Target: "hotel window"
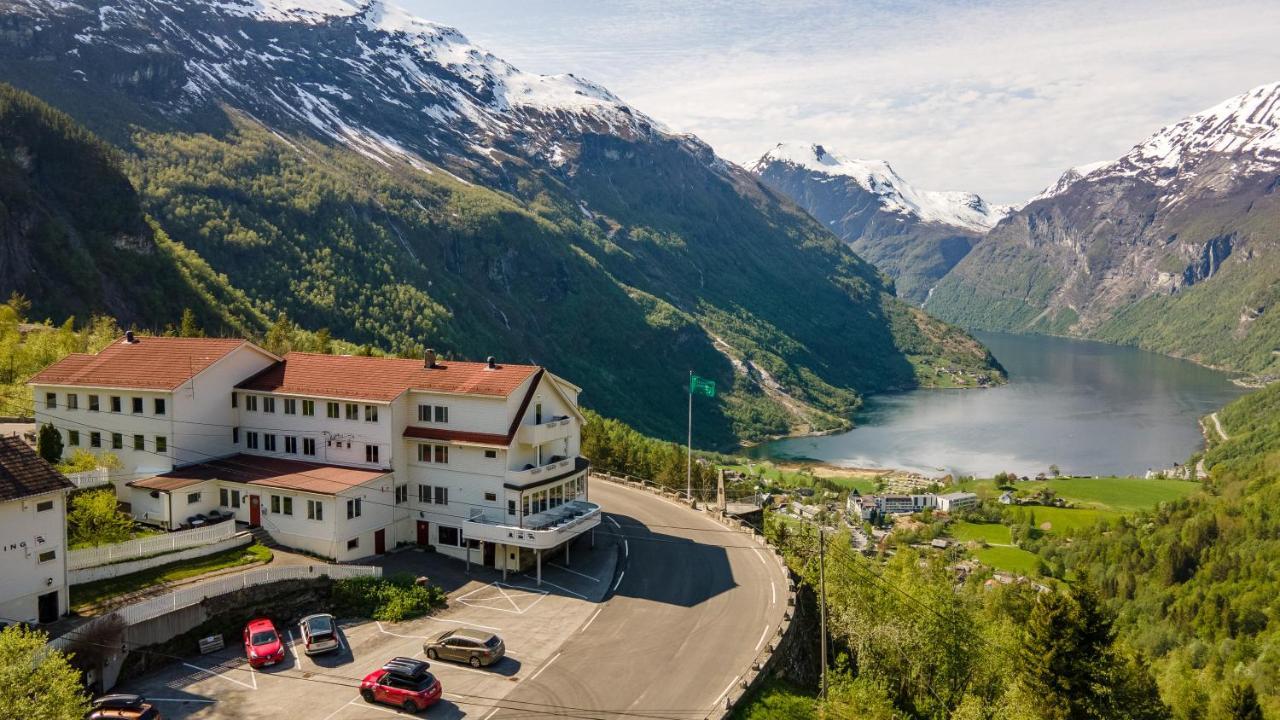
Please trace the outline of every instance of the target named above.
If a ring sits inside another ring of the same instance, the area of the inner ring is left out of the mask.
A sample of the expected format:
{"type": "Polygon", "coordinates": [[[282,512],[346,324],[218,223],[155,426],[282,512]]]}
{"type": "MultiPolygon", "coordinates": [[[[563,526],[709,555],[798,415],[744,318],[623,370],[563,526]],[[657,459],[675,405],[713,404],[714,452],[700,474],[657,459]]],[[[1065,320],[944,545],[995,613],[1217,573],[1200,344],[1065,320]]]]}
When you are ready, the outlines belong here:
{"type": "Polygon", "coordinates": [[[68,444],[71,446],[80,446],[80,434],[78,430],[68,430],[68,444]]]}
{"type": "Polygon", "coordinates": [[[110,396],[110,412],[115,413],[122,413],[122,400],[120,396],[110,396]]]}
{"type": "Polygon", "coordinates": [[[366,463],[375,463],[379,462],[379,449],[377,445],[370,444],[366,444],[365,448],[366,454],[366,463]]]}
{"type": "Polygon", "coordinates": [[[101,442],[101,434],[95,431],[90,433],[90,446],[96,448],[100,448],[102,443],[101,442]]]}
{"type": "Polygon", "coordinates": [[[284,441],[285,452],[291,454],[297,454],[298,452],[297,438],[294,436],[285,436],[284,441]]]}
{"type": "Polygon", "coordinates": [[[355,421],[359,419],[359,405],[355,403],[347,403],[345,406],[345,419],[351,421],[355,421]]]}
{"type": "Polygon", "coordinates": [[[359,546],[359,537],[351,539],[347,543],[347,549],[350,550],[357,549],[359,546]]]}
{"type": "Polygon", "coordinates": [[[133,437],[133,449],[136,450],[141,451],[145,450],[145,442],[144,435],[140,434],[135,434],[133,437]]]}
{"type": "Polygon", "coordinates": [[[142,414],[144,411],[144,398],[140,397],[131,397],[131,409],[133,414],[142,414]]]}
{"type": "Polygon", "coordinates": [[[112,449],[123,449],[123,437],[122,433],[112,433],[111,437],[112,441],[112,449]]]}
{"type": "Polygon", "coordinates": [[[418,500],[420,503],[431,504],[431,486],[422,484],[418,484],[418,500]]]}
{"type": "Polygon", "coordinates": [[[264,443],[264,449],[270,452],[274,452],[277,450],[276,435],[268,433],[263,435],[264,443]]]}
{"type": "Polygon", "coordinates": [[[418,407],[418,422],[431,422],[431,414],[432,406],[428,404],[420,404],[418,407]]]}
{"type": "Polygon", "coordinates": [[[237,399],[238,397],[238,393],[232,392],[231,395],[231,406],[233,409],[238,407],[238,403],[237,399]]]}
{"type": "Polygon", "coordinates": [[[508,500],[508,506],[507,511],[508,515],[515,516],[517,511],[516,502],[515,500],[508,500]]]}
{"type": "Polygon", "coordinates": [[[275,413],[275,397],[265,396],[263,398],[263,413],[275,413]]]}
{"type": "Polygon", "coordinates": [[[431,456],[431,445],[429,444],[421,443],[417,445],[417,458],[419,462],[430,462],[431,456]]]}
{"type": "Polygon", "coordinates": [[[449,447],[442,445],[436,445],[434,448],[434,462],[437,463],[447,464],[449,462],[448,455],[449,447]]]}
{"type": "Polygon", "coordinates": [[[241,496],[239,490],[231,490],[231,508],[239,508],[241,504],[241,496]]]}
{"type": "Polygon", "coordinates": [[[55,409],[57,406],[57,394],[53,392],[47,392],[46,395],[46,409],[55,409]]]}
{"type": "Polygon", "coordinates": [[[293,512],[293,498],[290,496],[284,496],[282,499],[282,514],[292,516],[293,512]]]}
{"type": "Polygon", "coordinates": [[[438,423],[448,423],[448,406],[435,406],[434,411],[434,421],[438,423]]]}
{"type": "Polygon", "coordinates": [[[331,419],[335,419],[339,418],[339,403],[335,402],[327,402],[327,417],[331,419]]]}
{"type": "Polygon", "coordinates": [[[316,454],[316,443],[314,438],[305,437],[307,438],[303,438],[303,442],[302,446],[304,455],[313,456],[316,454]]]}
{"type": "Polygon", "coordinates": [[[297,413],[296,407],[297,403],[296,399],[288,398],[283,400],[283,413],[289,415],[293,415],[297,413]]]}
{"type": "Polygon", "coordinates": [[[440,525],[437,530],[438,544],[453,546],[461,546],[461,534],[458,528],[454,527],[440,525]]]}
{"type": "Polygon", "coordinates": [[[364,418],[366,422],[378,422],[378,408],[374,405],[364,405],[364,418]]]}
{"type": "Polygon", "coordinates": [[[323,506],[322,502],[314,500],[307,500],[307,518],[310,520],[323,520],[323,506]]]}
{"type": "Polygon", "coordinates": [[[155,453],[167,453],[167,438],[164,436],[156,436],[155,439],[156,448],[155,453]]]}
{"type": "Polygon", "coordinates": [[[361,497],[347,500],[347,515],[348,519],[353,519],[362,515],[362,502],[361,497]]]}
{"type": "Polygon", "coordinates": [[[523,496],[523,516],[527,516],[531,514],[531,498],[528,496],[523,496]]]}
{"type": "Polygon", "coordinates": [[[258,449],[259,445],[258,439],[259,435],[256,431],[248,431],[246,434],[246,446],[250,449],[258,449]]]}
{"type": "Polygon", "coordinates": [[[99,401],[99,396],[95,394],[88,395],[88,409],[93,412],[97,412],[100,410],[99,401]]]}
{"type": "Polygon", "coordinates": [[[408,485],[400,485],[395,488],[395,504],[402,504],[408,501],[408,485]]]}
{"type": "Polygon", "coordinates": [[[245,394],[245,409],[248,411],[257,411],[257,396],[255,395],[245,394]]]}
{"type": "Polygon", "coordinates": [[[232,427],[232,436],[233,444],[239,444],[240,440],[239,439],[239,427],[232,427]]]}
{"type": "Polygon", "coordinates": [[[485,500],[491,502],[496,502],[496,493],[487,492],[483,494],[485,500]]]}
{"type": "Polygon", "coordinates": [[[199,502],[201,498],[201,492],[196,492],[187,494],[187,504],[194,504],[199,502]]]}
{"type": "Polygon", "coordinates": [[[280,496],[274,495],[270,495],[270,504],[271,510],[269,511],[273,514],[280,514],[280,496]]]}
{"type": "Polygon", "coordinates": [[[448,503],[448,488],[441,486],[434,486],[434,504],[447,505],[448,503]]]}
{"type": "Polygon", "coordinates": [[[166,415],[166,400],[163,398],[155,398],[153,402],[154,415],[166,415]]]}
{"type": "Polygon", "coordinates": [[[315,412],[315,405],[313,400],[302,400],[302,416],[314,416],[315,412]]]}
{"type": "Polygon", "coordinates": [[[45,563],[50,562],[56,559],[56,550],[49,550],[39,554],[38,559],[41,564],[45,563]]]}
{"type": "Polygon", "coordinates": [[[493,459],[497,457],[497,450],[484,450],[484,457],[488,459],[493,459]]]}
{"type": "Polygon", "coordinates": [[[54,506],[52,499],[47,501],[41,501],[36,504],[36,512],[38,513],[52,510],[54,506]]]}
{"type": "Polygon", "coordinates": [[[224,488],[219,490],[220,506],[225,507],[229,506],[228,494],[228,490],[224,488]]]}
{"type": "Polygon", "coordinates": [[[67,394],[67,409],[72,410],[78,410],[78,394],[72,393],[67,394]]]}

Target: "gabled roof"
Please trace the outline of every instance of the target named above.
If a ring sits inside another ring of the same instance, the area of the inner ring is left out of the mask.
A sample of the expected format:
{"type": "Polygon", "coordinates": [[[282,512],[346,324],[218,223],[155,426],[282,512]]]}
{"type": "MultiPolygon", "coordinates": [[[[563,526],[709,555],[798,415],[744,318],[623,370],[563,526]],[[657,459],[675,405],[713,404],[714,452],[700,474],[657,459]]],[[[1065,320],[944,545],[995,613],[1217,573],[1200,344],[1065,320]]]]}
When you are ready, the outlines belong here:
{"type": "Polygon", "coordinates": [[[153,337],[137,336],[132,343],[123,338],[118,339],[96,354],[73,353],[36,374],[28,382],[32,384],[64,385],[170,391],[177,388],[233,351],[243,346],[249,346],[269,357],[274,356],[242,339],[153,337]]]}
{"type": "Polygon", "coordinates": [[[542,368],[532,365],[498,364],[492,369],[486,363],[438,360],[434,368],[426,368],[422,360],[380,357],[327,355],[314,353],[290,352],[279,362],[237,385],[238,389],[332,398],[388,402],[411,390],[506,398],[542,368]]]}
{"type": "Polygon", "coordinates": [[[169,492],[212,480],[217,480],[321,494],[334,495],[388,474],[388,470],[355,468],[244,454],[237,455],[188,466],[166,473],[128,483],[131,487],[169,492]]]}
{"type": "Polygon", "coordinates": [[[455,430],[435,427],[422,427],[410,425],[405,428],[402,437],[424,439],[431,439],[500,447],[508,447],[513,441],[521,422],[542,379],[547,374],[543,368],[535,368],[534,376],[509,427],[506,435],[455,430]]]}
{"type": "Polygon", "coordinates": [[[6,501],[71,489],[75,486],[51,465],[42,458],[19,437],[0,437],[0,501],[6,501]]]}

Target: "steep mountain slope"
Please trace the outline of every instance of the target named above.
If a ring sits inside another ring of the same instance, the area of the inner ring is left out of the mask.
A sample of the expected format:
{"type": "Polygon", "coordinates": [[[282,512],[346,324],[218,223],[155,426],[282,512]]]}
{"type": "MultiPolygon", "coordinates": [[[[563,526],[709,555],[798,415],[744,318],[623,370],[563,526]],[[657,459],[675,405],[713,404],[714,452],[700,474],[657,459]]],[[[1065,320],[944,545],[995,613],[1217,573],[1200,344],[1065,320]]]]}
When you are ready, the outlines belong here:
{"type": "Polygon", "coordinates": [[[942,317],[976,328],[1071,334],[1133,344],[1263,376],[1280,374],[1280,221],[1280,82],[1257,88],[1159,131],[1115,161],[1073,172],[1002,223],[938,285],[926,308],[942,317]]]}
{"type": "Polygon", "coordinates": [[[139,198],[121,169],[118,155],[69,117],[28,94],[0,83],[0,290],[24,294],[32,303],[32,317],[63,320],[73,315],[86,322],[92,313],[106,313],[126,324],[157,325],[174,320],[174,312],[190,306],[205,325],[245,332],[261,326],[261,318],[245,298],[185,248],[156,231],[143,214],[139,198]]]}
{"type": "Polygon", "coordinates": [[[194,249],[271,313],[281,309],[306,327],[329,327],[340,337],[415,353],[427,346],[466,357],[496,356],[541,362],[584,386],[586,402],[651,434],[677,438],[683,431],[683,388],[689,368],[720,381],[721,399],[695,404],[697,442],[708,445],[796,430],[839,426],[866,392],[914,385],[933,359],[977,369],[990,368],[990,358],[971,338],[892,299],[875,271],[805,215],[692,137],[673,135],[602,88],[572,76],[532,76],[469,44],[458,31],[411,18],[378,1],[319,0],[58,2],[0,0],[0,75],[62,106],[123,147],[145,207],[175,237],[194,249]]]}
{"type": "Polygon", "coordinates": [[[899,296],[918,304],[924,301],[933,285],[969,252],[978,239],[1009,212],[1008,208],[989,205],[973,193],[918,190],[904,180],[885,161],[848,159],[818,144],[779,143],[749,168],[770,187],[792,198],[857,252],[894,278],[899,296]]]}

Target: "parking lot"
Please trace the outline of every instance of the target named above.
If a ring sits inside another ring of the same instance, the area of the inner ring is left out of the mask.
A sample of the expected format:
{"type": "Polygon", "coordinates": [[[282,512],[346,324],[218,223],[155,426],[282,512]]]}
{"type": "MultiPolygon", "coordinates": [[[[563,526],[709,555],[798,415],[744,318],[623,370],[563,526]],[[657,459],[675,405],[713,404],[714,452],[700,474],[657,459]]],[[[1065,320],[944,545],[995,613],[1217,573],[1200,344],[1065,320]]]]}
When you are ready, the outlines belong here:
{"type": "Polygon", "coordinates": [[[424,714],[434,718],[486,718],[502,706],[501,700],[522,682],[535,678],[558,659],[559,646],[590,623],[608,589],[617,557],[612,542],[589,550],[585,541],[573,548],[573,567],[544,563],[542,587],[531,576],[511,574],[505,582],[493,571],[474,566],[469,577],[458,562],[427,553],[404,552],[383,559],[387,572],[409,571],[444,580],[449,593],[449,607],[435,616],[399,623],[340,620],[340,650],[309,658],[296,648],[298,628],[279,627],[289,645],[284,662],[256,670],[248,665],[239,637],[228,637],[226,649],[205,655],[195,655],[114,689],[145,695],[167,719],[280,718],[306,717],[316,720],[355,720],[405,714],[393,707],[367,704],[359,697],[359,685],[364,676],[394,656],[423,658],[422,642],[451,628],[471,627],[496,633],[506,641],[507,657],[489,668],[478,669],[442,661],[430,664],[443,686],[443,699],[424,714]]]}

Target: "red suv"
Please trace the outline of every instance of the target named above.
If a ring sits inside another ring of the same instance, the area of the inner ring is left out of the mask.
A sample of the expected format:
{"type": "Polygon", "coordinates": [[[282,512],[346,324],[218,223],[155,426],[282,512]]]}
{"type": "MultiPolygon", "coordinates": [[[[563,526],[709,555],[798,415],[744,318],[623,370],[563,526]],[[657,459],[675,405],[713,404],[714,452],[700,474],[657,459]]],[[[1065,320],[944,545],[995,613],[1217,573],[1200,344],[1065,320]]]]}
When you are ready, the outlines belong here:
{"type": "Polygon", "coordinates": [[[431,706],[439,700],[442,694],[442,684],[428,671],[429,663],[406,657],[396,657],[365,677],[361,685],[360,695],[367,703],[379,702],[399,707],[411,714],[416,713],[431,706]]]}
{"type": "Polygon", "coordinates": [[[280,636],[270,619],[258,618],[249,622],[244,629],[244,646],[251,667],[260,667],[277,663],[283,661],[285,656],[285,648],[280,636]]]}

